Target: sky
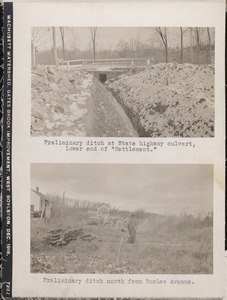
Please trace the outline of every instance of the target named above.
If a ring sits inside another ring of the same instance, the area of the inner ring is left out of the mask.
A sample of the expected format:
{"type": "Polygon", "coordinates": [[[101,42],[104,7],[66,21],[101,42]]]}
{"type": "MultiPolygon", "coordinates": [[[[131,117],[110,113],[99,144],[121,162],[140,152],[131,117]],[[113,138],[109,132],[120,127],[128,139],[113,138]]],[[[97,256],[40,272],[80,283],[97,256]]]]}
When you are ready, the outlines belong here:
{"type": "Polygon", "coordinates": [[[200,213],[202,214],[213,210],[213,169],[211,165],[151,165],[129,164],[31,164],[31,188],[34,189],[38,186],[41,192],[61,196],[65,193],[65,197],[74,199],[85,200],[108,203],[119,209],[133,211],[139,209],[143,209],[148,212],[164,214],[200,213]]]}
{"type": "MultiPolygon", "coordinates": [[[[114,50],[118,44],[119,40],[123,39],[127,42],[131,39],[136,39],[143,43],[147,44],[151,46],[162,47],[162,43],[160,38],[157,34],[155,27],[151,28],[141,27],[98,27],[96,40],[97,42],[97,50],[109,49],[114,50]]],[[[91,36],[89,27],[65,27],[65,36],[66,48],[71,49],[76,44],[81,50],[85,50],[91,48],[91,36]]],[[[52,32],[51,28],[43,27],[43,31],[46,31],[45,35],[41,39],[37,38],[36,46],[37,46],[39,51],[49,49],[52,47],[52,32]]],[[[169,47],[175,47],[180,46],[180,27],[176,28],[168,28],[167,30],[169,43],[169,47]]],[[[185,45],[189,46],[189,42],[190,34],[189,29],[184,28],[184,41],[185,45]]],[[[61,37],[59,27],[56,27],[57,45],[59,47],[61,47],[61,37]]],[[[207,37],[206,34],[206,27],[203,32],[204,32],[203,37],[204,43],[207,37]]],[[[214,38],[214,31],[212,28],[211,33],[212,41],[214,38]]]]}

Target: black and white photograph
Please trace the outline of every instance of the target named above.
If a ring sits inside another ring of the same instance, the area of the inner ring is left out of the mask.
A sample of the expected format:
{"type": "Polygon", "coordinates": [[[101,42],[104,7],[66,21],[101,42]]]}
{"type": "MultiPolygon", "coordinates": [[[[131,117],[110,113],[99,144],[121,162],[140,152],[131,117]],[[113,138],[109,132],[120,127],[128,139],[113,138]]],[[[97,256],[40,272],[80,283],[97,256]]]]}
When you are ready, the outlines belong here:
{"type": "Polygon", "coordinates": [[[97,137],[215,137],[215,132],[215,84],[214,80],[215,70],[214,64],[215,50],[215,28],[211,27],[31,27],[31,124],[30,131],[32,137],[50,136],[97,137]]]}
{"type": "Polygon", "coordinates": [[[77,274],[213,274],[213,165],[199,164],[156,164],[152,165],[136,164],[97,164],[35,163],[31,166],[31,202],[31,273],[66,274],[70,273],[77,274]]]}
{"type": "Polygon", "coordinates": [[[225,49],[225,0],[209,0],[75,1],[56,1],[6,0],[2,6],[3,39],[2,122],[3,133],[2,200],[2,296],[7,299],[140,300],[174,300],[223,299],[226,284],[225,235],[225,49]]]}

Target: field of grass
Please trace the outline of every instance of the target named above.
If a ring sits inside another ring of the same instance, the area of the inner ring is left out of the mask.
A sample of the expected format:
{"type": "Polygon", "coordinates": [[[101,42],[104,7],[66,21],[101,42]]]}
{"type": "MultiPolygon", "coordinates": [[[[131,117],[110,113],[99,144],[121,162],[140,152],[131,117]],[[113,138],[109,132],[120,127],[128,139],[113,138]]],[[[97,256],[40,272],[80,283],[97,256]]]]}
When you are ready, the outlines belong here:
{"type": "MultiPolygon", "coordinates": [[[[186,215],[175,216],[144,213],[137,214],[138,224],[136,243],[131,245],[127,243],[128,234],[126,226],[127,222],[121,222],[120,225],[106,224],[91,221],[91,210],[85,207],[79,207],[69,208],[65,207],[61,213],[56,209],[51,219],[48,220],[36,218],[31,220],[31,272],[36,273],[98,273],[115,274],[119,273],[136,274],[209,274],[213,272],[213,223],[212,216],[198,216],[186,215]],[[90,234],[96,238],[90,241],[85,241],[79,238],[63,246],[52,246],[45,240],[48,235],[50,230],[57,229],[72,230],[70,229],[81,229],[86,233],[90,234]]],[[[114,219],[129,220],[130,212],[118,212],[111,209],[109,218],[114,219]]]]}

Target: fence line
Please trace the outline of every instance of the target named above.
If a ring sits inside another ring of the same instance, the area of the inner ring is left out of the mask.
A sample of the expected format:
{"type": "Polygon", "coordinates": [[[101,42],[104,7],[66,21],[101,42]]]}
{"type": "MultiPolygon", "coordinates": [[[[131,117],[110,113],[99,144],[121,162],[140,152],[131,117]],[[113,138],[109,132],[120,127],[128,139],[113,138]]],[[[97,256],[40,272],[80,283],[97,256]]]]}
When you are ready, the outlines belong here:
{"type": "Polygon", "coordinates": [[[124,66],[129,66],[133,67],[134,65],[149,66],[151,62],[154,59],[150,58],[115,58],[111,59],[87,59],[67,60],[58,61],[61,66],[67,66],[67,70],[71,70],[70,69],[71,66],[78,67],[82,67],[82,69],[84,69],[89,66],[93,65],[102,65],[109,66],[112,68],[117,65],[117,63],[124,66]]]}
{"type": "MultiPolygon", "coordinates": [[[[133,244],[127,243],[127,239],[121,238],[120,241],[120,248],[121,248],[123,244],[134,245],[145,245],[162,246],[176,246],[190,247],[191,245],[187,243],[188,244],[180,243],[167,243],[151,242],[136,242],[133,244]]],[[[108,240],[108,238],[102,237],[99,238],[103,241],[101,242],[114,243],[119,243],[119,240],[108,240]]]]}

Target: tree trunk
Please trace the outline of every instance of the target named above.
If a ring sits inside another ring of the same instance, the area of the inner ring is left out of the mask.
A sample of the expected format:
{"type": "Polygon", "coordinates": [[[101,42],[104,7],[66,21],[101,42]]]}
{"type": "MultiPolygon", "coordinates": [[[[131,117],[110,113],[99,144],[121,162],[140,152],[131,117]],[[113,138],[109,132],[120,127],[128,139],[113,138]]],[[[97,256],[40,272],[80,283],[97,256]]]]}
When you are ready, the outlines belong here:
{"type": "Polygon", "coordinates": [[[167,33],[167,29],[165,26],[163,30],[161,27],[156,27],[156,30],[159,35],[161,39],[165,49],[165,53],[166,63],[168,63],[168,42],[167,33]]]}
{"type": "Polygon", "coordinates": [[[96,45],[94,40],[93,45],[93,57],[95,61],[96,58],[96,45]]]}
{"type": "Polygon", "coordinates": [[[168,63],[168,44],[167,46],[166,44],[165,49],[166,63],[168,63]]]}
{"type": "Polygon", "coordinates": [[[192,28],[190,28],[190,50],[191,62],[193,65],[194,61],[194,55],[193,50],[194,52],[193,47],[194,46],[193,39],[192,28]]]}
{"type": "Polygon", "coordinates": [[[32,43],[31,47],[32,45],[31,53],[32,51],[31,55],[32,53],[32,66],[35,66],[36,64],[36,49],[33,42],[32,43]]]}
{"type": "Polygon", "coordinates": [[[63,56],[63,60],[66,60],[65,53],[65,34],[64,36],[65,30],[64,32],[64,27],[60,27],[60,30],[62,42],[62,46],[63,56]]]}
{"type": "Polygon", "coordinates": [[[168,63],[168,44],[167,33],[167,29],[168,28],[164,27],[164,31],[165,41],[166,57],[166,63],[168,63]]]}
{"type": "Polygon", "coordinates": [[[180,27],[180,31],[181,41],[181,64],[183,64],[183,29],[184,28],[180,27]]]}
{"type": "Polygon", "coordinates": [[[96,39],[97,27],[92,27],[90,28],[91,36],[93,51],[93,58],[95,61],[96,57],[96,39]]]}
{"type": "Polygon", "coordinates": [[[196,27],[196,45],[197,59],[197,63],[200,64],[200,38],[199,29],[200,28],[196,27]]]}
{"type": "Polygon", "coordinates": [[[53,46],[54,58],[55,64],[58,69],[59,66],[58,58],[57,54],[56,39],[56,32],[55,27],[52,27],[53,37],[53,46]]]}
{"type": "Polygon", "coordinates": [[[206,62],[211,63],[212,62],[211,53],[211,39],[210,34],[209,27],[207,27],[208,42],[208,61],[206,62]]]}

